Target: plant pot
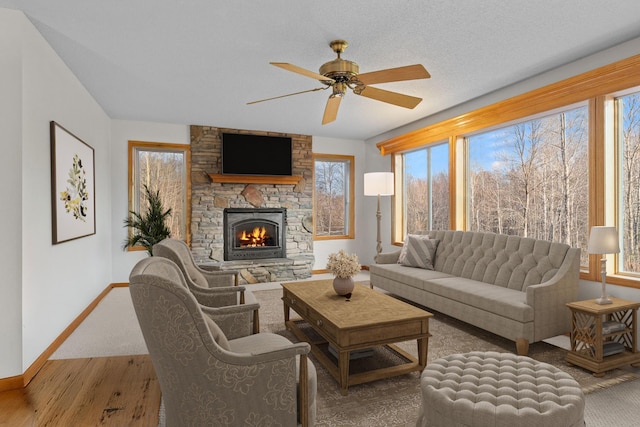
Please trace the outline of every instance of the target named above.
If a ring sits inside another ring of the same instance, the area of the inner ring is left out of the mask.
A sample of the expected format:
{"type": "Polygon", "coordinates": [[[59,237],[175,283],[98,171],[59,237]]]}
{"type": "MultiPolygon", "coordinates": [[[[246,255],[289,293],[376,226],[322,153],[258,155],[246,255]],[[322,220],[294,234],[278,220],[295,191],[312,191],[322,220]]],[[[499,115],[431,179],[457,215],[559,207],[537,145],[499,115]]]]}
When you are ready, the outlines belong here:
{"type": "Polygon", "coordinates": [[[345,278],[335,277],[333,281],[333,285],[335,292],[339,295],[346,295],[353,292],[354,286],[354,281],[352,277],[345,278]]]}

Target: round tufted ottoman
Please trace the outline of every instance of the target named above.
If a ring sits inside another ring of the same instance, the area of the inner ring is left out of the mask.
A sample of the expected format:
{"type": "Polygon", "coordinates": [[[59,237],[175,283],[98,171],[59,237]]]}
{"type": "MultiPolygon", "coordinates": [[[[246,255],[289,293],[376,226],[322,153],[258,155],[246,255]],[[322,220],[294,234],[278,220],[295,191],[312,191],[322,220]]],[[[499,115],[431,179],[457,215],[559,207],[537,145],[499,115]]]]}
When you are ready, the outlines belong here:
{"type": "Polygon", "coordinates": [[[584,427],[584,397],[581,387],[569,374],[549,364],[536,361],[531,358],[508,353],[488,352],[473,352],[462,354],[456,354],[435,360],[428,365],[421,375],[422,404],[416,426],[426,426],[458,427],[462,426],[531,427],[551,426],[555,427],[574,426],[584,427]]]}

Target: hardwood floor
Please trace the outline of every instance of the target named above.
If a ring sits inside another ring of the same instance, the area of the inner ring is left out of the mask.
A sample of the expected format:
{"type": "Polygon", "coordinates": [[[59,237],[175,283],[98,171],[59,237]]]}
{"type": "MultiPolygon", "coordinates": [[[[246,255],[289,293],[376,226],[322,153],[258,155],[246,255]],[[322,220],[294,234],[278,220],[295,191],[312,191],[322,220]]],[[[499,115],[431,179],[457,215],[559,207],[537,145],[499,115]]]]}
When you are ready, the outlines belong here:
{"type": "Polygon", "coordinates": [[[80,359],[49,360],[25,389],[0,392],[0,426],[20,427],[25,426],[142,426],[157,427],[161,391],[149,355],[126,356],[80,359]]]}

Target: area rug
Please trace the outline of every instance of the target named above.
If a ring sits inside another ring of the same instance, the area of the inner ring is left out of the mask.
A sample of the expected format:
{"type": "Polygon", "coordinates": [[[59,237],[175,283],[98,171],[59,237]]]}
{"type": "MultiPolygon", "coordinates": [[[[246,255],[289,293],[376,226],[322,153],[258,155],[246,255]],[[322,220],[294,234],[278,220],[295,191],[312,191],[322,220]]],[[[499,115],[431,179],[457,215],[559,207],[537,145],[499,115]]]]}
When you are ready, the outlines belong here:
{"type": "MultiPolygon", "coordinates": [[[[360,385],[350,387],[347,396],[343,396],[337,383],[315,358],[310,356],[318,371],[317,426],[398,426],[415,425],[420,403],[419,373],[413,373],[360,385]]],[[[515,346],[513,342],[442,314],[429,310],[435,315],[430,320],[430,332],[433,336],[429,339],[428,362],[450,354],[474,351],[484,351],[515,352],[515,346]]],[[[566,350],[543,342],[530,344],[529,356],[537,360],[551,364],[571,374],[582,387],[586,394],[628,381],[640,378],[639,374],[619,369],[610,371],[600,378],[594,377],[590,372],[578,367],[568,365],[565,361],[566,350]]],[[[255,295],[261,305],[260,314],[261,331],[277,333],[286,337],[293,341],[298,341],[284,326],[282,303],[282,290],[272,290],[256,291],[255,295]]],[[[402,348],[415,356],[418,352],[415,341],[398,344],[402,348]]],[[[292,311],[292,319],[296,315],[292,311]]]]}

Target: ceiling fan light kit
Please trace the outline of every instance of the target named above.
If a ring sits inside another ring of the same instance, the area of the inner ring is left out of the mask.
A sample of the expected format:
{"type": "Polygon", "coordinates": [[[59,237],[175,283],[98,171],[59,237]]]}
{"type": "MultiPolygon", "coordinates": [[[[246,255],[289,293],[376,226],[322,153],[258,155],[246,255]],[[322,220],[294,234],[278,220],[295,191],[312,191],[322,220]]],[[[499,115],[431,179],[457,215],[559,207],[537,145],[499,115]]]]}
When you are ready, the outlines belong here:
{"type": "Polygon", "coordinates": [[[319,81],[327,86],[250,102],[247,104],[252,104],[324,89],[331,87],[332,92],[327,101],[322,121],[322,125],[335,121],[340,103],[348,88],[356,95],[410,109],[415,108],[423,99],[416,97],[368,86],[374,84],[430,78],[430,75],[422,65],[418,64],[393,68],[360,74],[358,64],[350,60],[342,59],[341,55],[348,46],[347,40],[333,40],[329,45],[337,55],[336,59],[325,63],[321,66],[318,73],[288,63],[276,62],[270,62],[270,64],[319,81]]]}

